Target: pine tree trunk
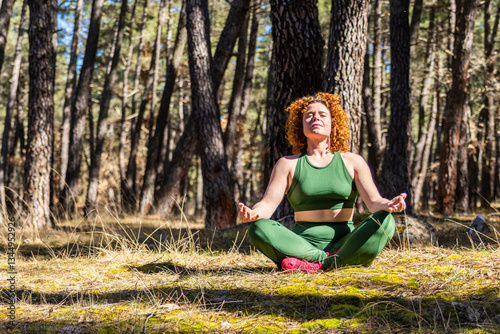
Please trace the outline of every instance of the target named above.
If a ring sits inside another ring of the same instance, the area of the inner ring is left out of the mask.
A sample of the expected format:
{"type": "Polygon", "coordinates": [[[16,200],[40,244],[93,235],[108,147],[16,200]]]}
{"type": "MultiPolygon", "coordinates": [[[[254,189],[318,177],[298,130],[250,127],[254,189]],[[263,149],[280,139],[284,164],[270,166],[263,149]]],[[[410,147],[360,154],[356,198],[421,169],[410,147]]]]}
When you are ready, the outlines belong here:
{"type": "MultiPolygon", "coordinates": [[[[137,200],[136,196],[137,192],[135,180],[136,178],[136,165],[134,149],[135,144],[133,137],[138,135],[138,131],[141,131],[140,124],[142,124],[142,120],[137,116],[132,122],[130,127],[131,145],[129,158],[127,166],[125,170],[125,179],[121,179],[122,202],[122,206],[126,212],[131,212],[135,210],[137,200]]],[[[137,96],[139,89],[139,82],[143,50],[146,25],[148,13],[148,0],[144,0],[142,17],[140,27],[140,36],[137,49],[137,60],[134,75],[134,87],[131,102],[131,113],[133,116],[136,112],[137,96]]]]}
{"type": "MultiPolygon", "coordinates": [[[[303,96],[313,94],[321,90],[323,74],[322,63],[324,41],[321,34],[316,1],[312,0],[301,1],[295,0],[286,2],[275,0],[271,0],[271,19],[273,26],[272,34],[273,38],[273,63],[272,102],[269,108],[267,118],[267,143],[269,150],[269,158],[266,162],[270,171],[281,156],[292,154],[291,148],[285,137],[285,127],[288,116],[285,108],[294,100],[303,96]]],[[[276,219],[290,216],[293,212],[286,199],[277,209],[275,215],[276,219]]]]}
{"type": "Polygon", "coordinates": [[[74,24],[73,35],[71,45],[69,67],[68,65],[67,79],[65,93],[65,99],[63,107],[63,118],[61,128],[61,135],[60,148],[61,146],[60,166],[59,193],[62,192],[65,185],[68,163],[70,135],[71,113],[71,109],[74,99],[77,80],[76,68],[79,50],[79,39],[81,24],[81,14],[84,0],[78,0],[77,3],[74,16],[74,24]]]}
{"type": "Polygon", "coordinates": [[[444,137],[440,157],[440,165],[438,179],[438,190],[436,207],[438,211],[445,215],[449,215],[453,212],[455,201],[455,193],[457,185],[457,161],[459,145],[461,123],[463,119],[467,102],[467,79],[472,45],[473,33],[478,0],[462,1],[458,16],[457,29],[455,30],[454,55],[452,65],[452,85],[448,95],[446,107],[446,117],[444,127],[444,137]]]}
{"type": "MultiPolygon", "coordinates": [[[[119,151],[119,160],[121,199],[125,197],[127,192],[126,173],[126,167],[125,150],[127,133],[126,132],[126,119],[129,107],[129,101],[128,80],[132,59],[134,46],[133,41],[133,33],[135,22],[135,14],[138,0],[134,0],[134,4],[131,11],[130,25],[128,37],[128,48],[126,60],[124,65],[123,76],[122,99],[121,98],[122,110],[120,124],[119,151]]],[[[122,205],[124,206],[125,201],[122,199],[122,205]]]]}
{"type": "Polygon", "coordinates": [[[25,185],[26,199],[29,221],[35,229],[45,229],[53,227],[50,212],[50,181],[53,135],[54,95],[55,63],[56,55],[54,34],[57,30],[57,3],[52,0],[41,1],[37,0],[29,0],[30,15],[29,36],[30,45],[29,62],[29,82],[28,135],[28,143],[26,159],[25,185]]]}
{"type": "Polygon", "coordinates": [[[2,137],[2,143],[0,155],[0,206],[4,214],[6,214],[7,205],[6,200],[5,181],[6,183],[6,167],[8,159],[9,147],[9,140],[11,129],[12,117],[15,105],[17,95],[22,57],[22,50],[23,36],[25,31],[26,13],[26,0],[24,0],[22,10],[19,26],[19,32],[17,40],[14,58],[14,63],[11,78],[11,85],[10,85],[4,121],[4,131],[2,137]]]}
{"type": "Polygon", "coordinates": [[[95,143],[95,148],[91,154],[91,164],[89,170],[89,180],[87,192],[87,196],[84,211],[84,216],[91,218],[96,215],[96,208],[97,192],[101,162],[101,157],[103,150],[105,137],[107,133],[107,120],[109,107],[112,95],[116,77],[118,64],[120,60],[120,55],[123,38],[127,8],[127,0],[122,0],[120,15],[118,22],[114,47],[114,52],[112,56],[110,67],[105,79],[103,90],[101,97],[99,116],[97,126],[97,135],[95,143]]]}
{"type": "Polygon", "coordinates": [[[165,161],[165,157],[160,158],[162,151],[166,151],[166,146],[169,143],[164,139],[168,138],[168,124],[170,120],[170,105],[176,79],[182,56],[184,52],[187,41],[187,36],[185,12],[185,5],[183,5],[180,13],[179,20],[172,58],[168,60],[165,86],[163,91],[153,137],[149,143],[144,177],[140,197],[139,214],[144,215],[148,213],[153,205],[156,180],[158,175],[163,175],[163,168],[165,161]]]}
{"type": "Polygon", "coordinates": [[[245,23],[241,26],[241,30],[238,39],[238,49],[232,91],[228,106],[228,115],[226,129],[224,133],[224,146],[226,155],[228,158],[228,166],[230,170],[232,169],[233,155],[235,145],[237,126],[237,122],[240,117],[245,80],[246,56],[246,51],[247,47],[249,15],[246,15],[244,19],[245,23]]]}
{"type": "MultiPolygon", "coordinates": [[[[483,98],[484,100],[484,152],[482,161],[481,188],[481,207],[489,210],[494,199],[495,164],[496,160],[494,153],[495,137],[495,104],[494,100],[495,96],[495,55],[493,52],[495,44],[496,35],[498,26],[492,30],[491,23],[491,0],[486,0],[484,6],[485,6],[484,19],[484,29],[485,33],[484,40],[485,69],[484,94],[483,98]]],[[[497,13],[496,25],[498,25],[498,15],[497,13]]]]}
{"type": "Polygon", "coordinates": [[[469,182],[468,159],[468,144],[470,140],[470,135],[468,132],[467,125],[469,121],[468,118],[467,112],[464,113],[464,118],[461,123],[460,128],[460,133],[457,157],[457,184],[455,194],[455,205],[454,209],[458,212],[467,212],[469,207],[469,182]]]}
{"type": "MultiPolygon", "coordinates": [[[[137,117],[132,130],[131,131],[131,145],[128,165],[126,174],[127,178],[127,182],[132,192],[132,197],[129,199],[132,200],[130,209],[135,210],[138,202],[136,186],[137,168],[136,158],[138,152],[140,136],[142,131],[142,126],[148,103],[155,97],[156,93],[153,89],[155,85],[154,81],[157,70],[159,58],[159,52],[161,37],[161,27],[163,26],[164,22],[165,1],[161,0],[160,9],[158,17],[156,41],[155,42],[148,72],[143,92],[141,96],[141,101],[137,117]]],[[[154,120],[154,115],[152,112],[149,117],[154,120]]]]}
{"type": "Polygon", "coordinates": [[[408,16],[409,0],[390,0],[390,11],[391,73],[390,83],[391,101],[391,114],[382,174],[381,194],[389,199],[402,192],[406,192],[409,196],[407,200],[407,211],[413,212],[411,193],[410,170],[411,121],[410,92],[410,28],[408,22],[408,16]]]}
{"type": "MultiPolygon", "coordinates": [[[[176,147],[172,156],[170,163],[165,159],[165,170],[164,175],[158,174],[157,176],[162,180],[158,185],[158,190],[155,194],[155,202],[161,215],[165,217],[169,216],[175,204],[180,193],[180,186],[182,179],[187,173],[192,157],[198,145],[198,136],[196,132],[196,124],[198,121],[194,119],[194,114],[191,113],[185,127],[185,130],[177,143],[176,147]]],[[[224,49],[216,53],[211,64],[228,64],[234,45],[236,38],[232,39],[232,44],[225,43],[230,38],[221,38],[219,43],[224,41],[224,49]]],[[[212,76],[213,83],[213,87],[219,87],[223,76],[224,69],[219,77],[212,76]]],[[[225,25],[233,26],[235,18],[229,15],[225,25]]],[[[217,48],[223,48],[218,46],[217,48]]]]}
{"type": "MultiPolygon", "coordinates": [[[[427,141],[427,131],[428,127],[425,122],[426,118],[426,111],[428,108],[428,102],[430,93],[430,89],[432,84],[434,71],[433,71],[435,55],[436,37],[435,13],[436,5],[434,5],[431,10],[429,20],[429,24],[425,62],[423,73],[423,84],[420,93],[418,106],[419,110],[419,119],[418,140],[412,155],[412,168],[411,172],[412,182],[414,185],[418,176],[417,174],[420,169],[421,171],[422,154],[427,141]]],[[[433,132],[434,127],[432,127],[433,132]]]]}
{"type": "Polygon", "coordinates": [[[213,58],[221,61],[213,62],[212,67],[214,86],[215,91],[217,92],[221,83],[231,55],[236,40],[249,10],[250,0],[233,0],[231,3],[231,7],[226,20],[224,28],[220,35],[218,44],[213,58]]]}
{"type": "Polygon", "coordinates": [[[60,202],[67,213],[71,216],[75,214],[75,205],[79,190],[79,182],[85,130],[85,119],[90,97],[90,84],[92,79],[100,30],[100,23],[102,11],[103,0],[94,0],[93,2],[91,18],[87,40],[87,44],[84,58],[80,73],[77,89],[71,111],[70,143],[69,150],[68,165],[66,179],[66,186],[61,194],[60,202]]]}
{"type": "Polygon", "coordinates": [[[9,30],[10,18],[11,20],[15,0],[3,0],[0,7],[0,73],[2,70],[5,53],[5,49],[7,41],[7,37],[9,30]]]}
{"type": "Polygon", "coordinates": [[[327,91],[335,93],[340,96],[341,105],[348,115],[351,135],[351,151],[359,152],[360,137],[361,131],[362,96],[364,61],[366,46],[369,6],[369,0],[333,0],[331,11],[330,36],[328,46],[328,55],[326,67],[326,76],[325,87],[327,91]]]}
{"type": "Polygon", "coordinates": [[[210,50],[208,11],[207,1],[199,0],[186,0],[189,60],[192,96],[192,113],[196,119],[200,148],[200,154],[202,161],[205,207],[206,211],[205,224],[206,228],[226,228],[234,225],[236,218],[236,208],[233,198],[233,187],[227,166],[227,160],[224,151],[220,121],[220,113],[217,105],[211,66],[212,62],[210,50]]]}

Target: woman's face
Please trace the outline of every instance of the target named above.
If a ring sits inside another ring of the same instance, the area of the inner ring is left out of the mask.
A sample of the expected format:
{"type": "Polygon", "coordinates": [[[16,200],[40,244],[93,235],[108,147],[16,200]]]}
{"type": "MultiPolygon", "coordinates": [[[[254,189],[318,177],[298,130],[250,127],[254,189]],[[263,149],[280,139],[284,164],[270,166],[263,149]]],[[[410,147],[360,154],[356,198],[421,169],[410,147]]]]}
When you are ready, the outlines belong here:
{"type": "Polygon", "coordinates": [[[331,115],[329,110],[326,105],[320,102],[315,102],[310,104],[306,110],[303,115],[303,128],[304,134],[307,138],[318,137],[330,137],[332,126],[331,115]]]}

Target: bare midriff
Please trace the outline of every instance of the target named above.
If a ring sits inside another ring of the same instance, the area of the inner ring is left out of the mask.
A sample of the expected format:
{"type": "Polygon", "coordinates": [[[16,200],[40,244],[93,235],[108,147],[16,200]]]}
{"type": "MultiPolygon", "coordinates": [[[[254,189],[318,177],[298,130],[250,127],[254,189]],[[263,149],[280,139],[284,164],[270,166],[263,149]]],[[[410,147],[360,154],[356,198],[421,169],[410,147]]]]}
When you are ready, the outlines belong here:
{"type": "Polygon", "coordinates": [[[316,222],[341,222],[348,221],[352,220],[353,216],[353,209],[326,209],[322,210],[315,210],[295,212],[295,221],[316,222]]]}

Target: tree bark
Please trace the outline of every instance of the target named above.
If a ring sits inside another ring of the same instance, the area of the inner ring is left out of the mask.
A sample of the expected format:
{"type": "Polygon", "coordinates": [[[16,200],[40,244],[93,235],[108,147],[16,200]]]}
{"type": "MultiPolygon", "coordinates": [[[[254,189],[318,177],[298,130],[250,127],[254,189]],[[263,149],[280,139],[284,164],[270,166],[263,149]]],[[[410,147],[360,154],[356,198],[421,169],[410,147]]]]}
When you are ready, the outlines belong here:
{"type": "Polygon", "coordinates": [[[165,156],[161,157],[161,152],[166,150],[168,134],[169,129],[167,125],[170,120],[170,108],[171,98],[174,90],[176,78],[187,41],[187,36],[185,10],[184,2],[180,13],[179,20],[172,58],[168,60],[165,86],[163,91],[153,137],[149,143],[147,157],[146,165],[140,198],[139,214],[144,215],[149,212],[154,203],[154,196],[156,180],[158,175],[163,176],[163,169],[165,161],[165,156]]]}
{"type": "MultiPolygon", "coordinates": [[[[427,141],[427,131],[428,127],[425,122],[426,116],[426,112],[428,109],[430,90],[433,80],[436,39],[435,10],[436,5],[434,5],[431,10],[429,18],[429,24],[426,50],[425,57],[425,63],[423,73],[423,81],[421,90],[419,96],[419,101],[418,105],[419,111],[419,117],[418,140],[412,155],[411,163],[412,167],[411,172],[412,184],[415,184],[418,172],[421,170],[422,154],[427,141]]],[[[435,127],[431,127],[431,131],[433,131],[435,127]]]]}
{"type": "MultiPolygon", "coordinates": [[[[155,203],[157,203],[159,213],[164,217],[169,216],[175,204],[180,193],[180,187],[182,179],[186,175],[190,162],[198,144],[198,138],[195,125],[198,120],[194,120],[194,113],[191,112],[186,124],[185,129],[177,144],[170,163],[166,160],[165,172],[164,175],[157,174],[163,181],[158,184],[158,191],[155,195],[155,203]]],[[[233,43],[229,44],[224,43],[226,50],[216,53],[212,62],[214,64],[228,64],[234,45],[236,39],[232,39],[233,43]]],[[[218,77],[213,76],[213,87],[219,87],[222,80],[223,74],[218,77]]],[[[234,21],[228,20],[225,25],[232,25],[234,21]]],[[[221,38],[220,42],[228,40],[221,38]]]]}
{"type": "Polygon", "coordinates": [[[410,29],[408,21],[409,0],[390,0],[390,34],[391,56],[390,100],[391,112],[382,175],[381,192],[384,197],[391,198],[404,191],[408,194],[407,203],[407,212],[413,213],[413,208],[410,178],[411,127],[410,86],[410,29]]]}
{"type": "Polygon", "coordinates": [[[71,113],[71,109],[74,99],[77,80],[76,68],[79,50],[79,38],[81,26],[81,14],[84,0],[78,0],[75,10],[74,19],[74,26],[70,52],[70,59],[68,67],[67,78],[65,92],[65,98],[63,108],[63,118],[61,126],[61,139],[60,143],[61,149],[60,158],[59,193],[61,193],[65,185],[68,163],[70,135],[71,113]]]}
{"type": "Polygon", "coordinates": [[[484,152],[482,161],[481,186],[480,190],[481,196],[481,207],[487,209],[491,209],[491,205],[494,200],[495,163],[496,158],[494,154],[495,132],[495,104],[494,100],[495,96],[495,54],[493,53],[498,25],[498,13],[500,13],[500,5],[493,28],[491,26],[491,9],[492,5],[490,0],[486,0],[484,6],[484,45],[485,67],[484,92],[483,96],[484,102],[484,108],[482,112],[484,123],[484,152]]]}
{"type": "Polygon", "coordinates": [[[120,14],[117,27],[114,49],[109,70],[106,76],[101,98],[99,116],[97,124],[97,134],[95,144],[95,148],[91,153],[91,164],[89,170],[89,180],[87,192],[87,196],[84,211],[84,216],[91,218],[97,214],[96,209],[97,192],[101,162],[101,157],[104,146],[104,142],[107,132],[107,120],[109,107],[113,92],[117,71],[118,62],[119,63],[125,25],[125,21],[127,10],[127,0],[122,0],[120,14]]]}
{"type": "Polygon", "coordinates": [[[22,57],[22,50],[23,36],[25,32],[26,0],[24,0],[22,10],[19,26],[19,31],[15,51],[13,68],[11,78],[11,85],[10,85],[4,121],[4,131],[2,137],[2,145],[0,155],[0,205],[4,214],[6,214],[7,205],[6,200],[5,184],[6,180],[6,165],[8,160],[9,146],[9,141],[11,130],[12,117],[15,105],[17,95],[22,57]]]}
{"type": "Polygon", "coordinates": [[[30,15],[29,36],[30,45],[29,62],[29,85],[28,134],[28,143],[26,159],[25,185],[26,199],[29,221],[35,229],[47,229],[53,227],[50,212],[50,180],[53,136],[54,94],[55,65],[56,55],[55,45],[57,26],[57,3],[53,0],[29,0],[30,15]]]}
{"type": "Polygon", "coordinates": [[[233,185],[231,181],[224,151],[220,121],[220,113],[217,105],[211,66],[212,62],[210,50],[208,11],[207,1],[201,0],[186,0],[190,78],[191,76],[192,104],[192,113],[197,120],[196,124],[198,132],[203,173],[204,195],[206,211],[205,224],[206,228],[226,228],[234,225],[236,218],[236,208],[233,198],[233,185]]]}
{"type": "MultiPolygon", "coordinates": [[[[142,120],[142,115],[137,115],[132,121],[130,131],[131,143],[129,159],[125,172],[125,179],[122,179],[121,183],[122,197],[122,206],[126,212],[131,212],[135,210],[137,201],[136,176],[136,153],[138,136],[141,130],[142,120]]],[[[140,35],[137,53],[137,61],[134,76],[134,89],[132,94],[131,107],[131,114],[135,116],[136,110],[137,98],[137,94],[139,90],[139,83],[145,32],[148,12],[148,0],[144,0],[143,12],[140,27],[140,35]]]]}
{"type": "Polygon", "coordinates": [[[325,89],[340,96],[341,105],[348,115],[351,135],[351,151],[359,152],[360,137],[361,131],[362,96],[364,61],[366,46],[369,6],[369,0],[333,0],[332,4],[331,13],[330,35],[328,47],[328,55],[326,67],[326,73],[325,89]]]}
{"type": "Polygon", "coordinates": [[[94,0],[93,2],[91,18],[87,40],[87,44],[84,58],[80,73],[77,89],[71,111],[70,142],[68,164],[66,179],[66,186],[61,194],[60,202],[67,213],[71,216],[75,214],[75,205],[79,190],[79,183],[85,128],[85,119],[90,97],[90,84],[92,79],[100,30],[100,23],[102,11],[103,0],[94,0]]]}
{"type": "Polygon", "coordinates": [[[15,0],[3,0],[0,7],[0,74],[2,69],[4,60],[5,52],[5,48],[7,40],[9,29],[10,20],[12,16],[13,8],[15,0]]]}
{"type": "Polygon", "coordinates": [[[221,83],[226,69],[237,38],[249,10],[250,0],[233,0],[231,3],[231,7],[226,20],[224,28],[219,38],[219,41],[213,58],[221,61],[218,62],[213,62],[212,66],[214,86],[215,91],[217,92],[221,83]]]}
{"type": "Polygon", "coordinates": [[[455,193],[457,185],[457,162],[460,134],[460,128],[464,115],[466,107],[468,70],[470,59],[472,45],[473,33],[477,7],[477,0],[471,0],[469,1],[461,1],[458,18],[457,27],[455,31],[454,54],[452,65],[452,85],[448,95],[446,107],[446,117],[444,127],[444,135],[443,144],[440,156],[440,164],[438,180],[438,189],[436,209],[444,215],[449,215],[453,213],[455,201],[455,193]]]}
{"type": "MultiPolygon", "coordinates": [[[[137,167],[136,158],[137,156],[142,125],[148,104],[157,93],[153,91],[155,75],[158,64],[161,33],[161,28],[164,22],[165,1],[162,0],[160,4],[160,9],[158,17],[157,32],[156,40],[154,46],[143,92],[141,96],[141,101],[135,123],[131,131],[131,143],[129,159],[126,175],[127,182],[132,196],[129,198],[130,210],[135,210],[138,201],[136,180],[137,174],[137,167]]],[[[150,118],[154,119],[154,115],[152,112],[150,118]]]]}

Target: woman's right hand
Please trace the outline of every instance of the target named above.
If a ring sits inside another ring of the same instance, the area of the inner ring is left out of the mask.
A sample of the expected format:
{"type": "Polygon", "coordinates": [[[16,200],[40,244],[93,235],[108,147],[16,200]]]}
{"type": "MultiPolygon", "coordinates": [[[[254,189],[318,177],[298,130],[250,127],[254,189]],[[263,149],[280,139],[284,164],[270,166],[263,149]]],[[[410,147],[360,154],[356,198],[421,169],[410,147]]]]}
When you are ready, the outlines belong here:
{"type": "Polygon", "coordinates": [[[244,222],[251,222],[256,220],[259,219],[259,214],[254,210],[242,203],[238,203],[239,211],[239,216],[241,221],[244,222]]]}

